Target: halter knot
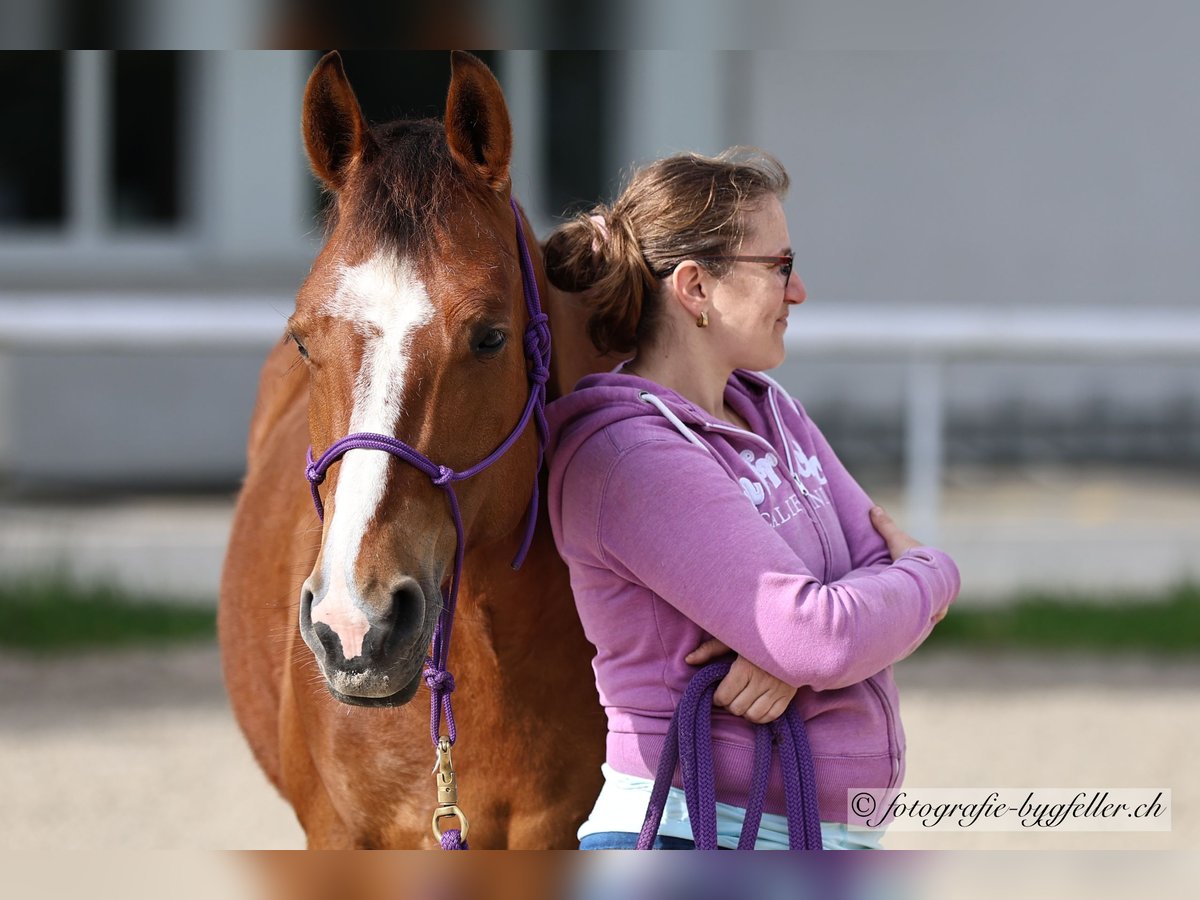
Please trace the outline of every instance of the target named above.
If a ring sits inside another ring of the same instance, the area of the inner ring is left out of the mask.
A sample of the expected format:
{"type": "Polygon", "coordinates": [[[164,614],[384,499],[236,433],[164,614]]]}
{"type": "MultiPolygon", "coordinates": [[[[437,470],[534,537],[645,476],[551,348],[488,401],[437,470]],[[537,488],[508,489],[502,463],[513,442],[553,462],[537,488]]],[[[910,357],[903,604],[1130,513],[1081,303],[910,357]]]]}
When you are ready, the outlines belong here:
{"type": "Polygon", "coordinates": [[[318,468],[318,461],[313,458],[311,445],[307,451],[306,459],[305,478],[313,485],[319,485],[324,479],[325,473],[318,468]]]}
{"type": "Polygon", "coordinates": [[[423,672],[424,680],[431,691],[441,691],[448,694],[455,691],[455,682],[451,673],[434,665],[432,658],[427,658],[423,672]]]}
{"type": "Polygon", "coordinates": [[[523,344],[526,355],[532,365],[530,376],[533,381],[538,384],[546,384],[549,378],[548,363],[551,345],[551,339],[547,314],[539,312],[530,321],[525,332],[523,344]]]}
{"type": "Polygon", "coordinates": [[[433,479],[433,484],[439,487],[443,487],[450,483],[455,473],[449,468],[443,465],[438,465],[438,476],[433,479]]]}

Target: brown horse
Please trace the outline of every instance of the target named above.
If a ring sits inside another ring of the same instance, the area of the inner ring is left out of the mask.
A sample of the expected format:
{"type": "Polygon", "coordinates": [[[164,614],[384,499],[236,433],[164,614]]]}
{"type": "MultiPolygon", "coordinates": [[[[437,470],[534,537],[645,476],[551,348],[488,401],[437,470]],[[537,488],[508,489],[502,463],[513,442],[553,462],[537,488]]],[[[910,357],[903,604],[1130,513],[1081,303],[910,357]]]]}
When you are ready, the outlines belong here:
{"type": "MultiPolygon", "coordinates": [[[[455,53],[445,120],[367,125],[336,53],[320,60],[304,92],[303,133],[312,168],[334,196],[327,240],[300,289],[287,335],[265,362],[249,438],[247,477],[239,500],[222,581],[219,627],[227,686],[238,721],[267,777],[293,806],[313,848],[434,847],[431,818],[436,801],[428,699],[421,672],[452,568],[457,539],[445,494],[423,473],[382,452],[354,449],[332,468],[320,491],[326,514],[320,525],[303,474],[306,446],[316,455],[350,431],[392,435],[438,463],[460,472],[488,456],[519,422],[531,388],[521,341],[527,320],[510,193],[511,126],[500,86],[486,66],[469,54],[455,53]]],[[[592,652],[575,614],[566,568],[555,551],[543,505],[528,557],[518,572],[512,568],[537,474],[538,442],[532,422],[496,464],[456,485],[466,546],[449,667],[456,679],[455,710],[459,740],[452,753],[472,847],[569,848],[599,788],[604,726],[589,664],[592,652]]],[[[582,374],[613,364],[588,350],[578,312],[548,288],[535,242],[522,221],[554,342],[548,397],[567,391],[582,374]]]]}

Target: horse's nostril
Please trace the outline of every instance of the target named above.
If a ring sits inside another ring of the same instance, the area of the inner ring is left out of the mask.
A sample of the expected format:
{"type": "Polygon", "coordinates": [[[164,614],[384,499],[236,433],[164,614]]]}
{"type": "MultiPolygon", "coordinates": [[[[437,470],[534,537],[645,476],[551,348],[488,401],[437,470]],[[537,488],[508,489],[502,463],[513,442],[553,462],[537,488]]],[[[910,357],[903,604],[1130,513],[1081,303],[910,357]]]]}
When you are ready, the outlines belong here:
{"type": "Polygon", "coordinates": [[[339,661],[346,662],[340,637],[331,629],[323,624],[316,628],[316,637],[325,651],[325,659],[327,663],[339,661]]]}
{"type": "Polygon", "coordinates": [[[424,608],[424,596],[419,585],[414,579],[406,577],[398,581],[391,592],[391,603],[388,614],[391,621],[393,632],[397,637],[407,638],[419,629],[423,620],[424,608]]]}
{"type": "Polygon", "coordinates": [[[306,580],[302,586],[300,597],[299,619],[301,630],[311,629],[313,625],[312,618],[312,614],[315,597],[314,592],[310,586],[309,580],[306,580]]]}
{"type": "MultiPolygon", "coordinates": [[[[312,636],[324,651],[324,658],[328,661],[344,659],[341,638],[327,622],[320,622],[314,623],[312,619],[315,596],[307,581],[302,587],[300,599],[300,618],[302,631],[310,628],[312,636]]],[[[306,641],[315,653],[318,649],[305,637],[306,641]]],[[[322,654],[318,653],[319,659],[322,654]]]]}

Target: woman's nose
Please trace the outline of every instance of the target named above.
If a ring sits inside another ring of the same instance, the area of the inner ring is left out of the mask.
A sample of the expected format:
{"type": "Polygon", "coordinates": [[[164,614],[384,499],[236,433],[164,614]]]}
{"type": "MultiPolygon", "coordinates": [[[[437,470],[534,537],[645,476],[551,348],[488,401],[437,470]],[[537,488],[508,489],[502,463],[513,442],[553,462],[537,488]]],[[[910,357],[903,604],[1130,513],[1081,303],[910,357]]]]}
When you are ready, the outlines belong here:
{"type": "Polygon", "coordinates": [[[785,301],[790,304],[799,304],[804,302],[807,298],[807,293],[806,288],[802,280],[797,274],[793,273],[788,281],[787,287],[785,291],[785,301]]]}

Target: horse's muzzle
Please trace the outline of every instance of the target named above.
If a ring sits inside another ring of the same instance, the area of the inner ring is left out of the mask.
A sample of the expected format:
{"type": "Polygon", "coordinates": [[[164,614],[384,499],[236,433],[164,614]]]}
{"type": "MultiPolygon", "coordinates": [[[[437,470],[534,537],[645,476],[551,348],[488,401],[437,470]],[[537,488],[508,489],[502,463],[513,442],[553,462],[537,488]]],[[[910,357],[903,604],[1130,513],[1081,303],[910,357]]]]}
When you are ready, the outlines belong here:
{"type": "Polygon", "coordinates": [[[402,577],[390,590],[373,592],[378,595],[361,600],[328,594],[320,599],[315,598],[307,583],[302,591],[300,610],[300,625],[302,637],[314,656],[333,696],[340,701],[356,705],[397,706],[410,701],[418,689],[438,604],[427,604],[424,593],[414,578],[402,577]]]}
{"type": "Polygon", "coordinates": [[[411,701],[415,695],[422,680],[421,671],[418,671],[407,685],[396,693],[384,696],[364,696],[346,693],[334,687],[335,680],[326,675],[326,686],[331,696],[338,701],[349,705],[378,708],[392,708],[402,706],[411,701]]]}

